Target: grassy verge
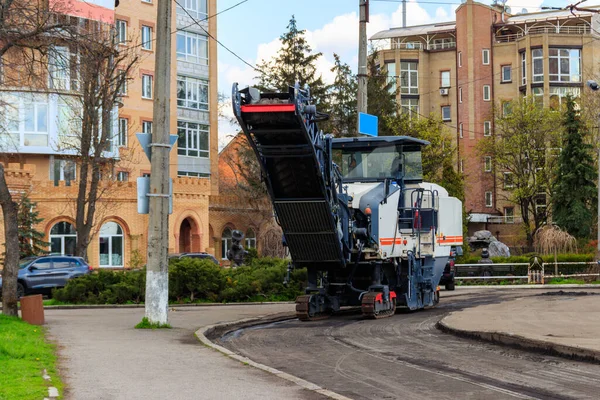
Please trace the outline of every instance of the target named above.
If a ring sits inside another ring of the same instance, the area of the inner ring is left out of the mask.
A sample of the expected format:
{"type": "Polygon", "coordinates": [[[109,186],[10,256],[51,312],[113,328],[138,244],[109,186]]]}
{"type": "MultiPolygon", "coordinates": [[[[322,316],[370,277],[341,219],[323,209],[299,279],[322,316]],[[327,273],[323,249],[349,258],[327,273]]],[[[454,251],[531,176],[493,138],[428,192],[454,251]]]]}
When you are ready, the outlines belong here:
{"type": "Polygon", "coordinates": [[[156,322],[154,323],[150,322],[147,318],[148,317],[144,317],[141,322],[136,325],[134,329],[153,329],[151,330],[158,329],[170,329],[173,327],[169,324],[161,324],[156,322]]]}
{"type": "Polygon", "coordinates": [[[2,372],[0,374],[0,400],[17,400],[42,399],[48,396],[48,386],[55,386],[62,395],[64,391],[56,367],[57,359],[54,345],[46,342],[43,328],[26,323],[15,317],[0,315],[0,364],[2,372]],[[44,380],[42,376],[44,368],[52,378],[51,383],[44,380]]]}

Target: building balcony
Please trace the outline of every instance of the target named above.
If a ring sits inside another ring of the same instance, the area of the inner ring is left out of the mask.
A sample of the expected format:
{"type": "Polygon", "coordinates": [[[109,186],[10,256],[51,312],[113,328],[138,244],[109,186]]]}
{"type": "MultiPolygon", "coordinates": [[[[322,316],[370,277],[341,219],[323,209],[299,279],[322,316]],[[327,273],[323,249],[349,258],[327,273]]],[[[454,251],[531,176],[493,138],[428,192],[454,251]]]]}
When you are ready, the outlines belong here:
{"type": "Polygon", "coordinates": [[[490,216],[488,217],[487,218],[487,223],[492,224],[515,224],[522,223],[522,219],[521,217],[511,216],[490,216]]]}
{"type": "Polygon", "coordinates": [[[589,25],[580,25],[576,26],[551,26],[533,27],[521,32],[508,34],[503,33],[494,35],[496,43],[502,43],[513,42],[527,35],[546,34],[578,35],[583,35],[592,33],[589,25]]]}
{"type": "Polygon", "coordinates": [[[394,50],[425,50],[430,51],[447,50],[451,50],[456,49],[456,41],[442,41],[429,43],[417,42],[400,42],[391,40],[389,49],[394,50]]]}

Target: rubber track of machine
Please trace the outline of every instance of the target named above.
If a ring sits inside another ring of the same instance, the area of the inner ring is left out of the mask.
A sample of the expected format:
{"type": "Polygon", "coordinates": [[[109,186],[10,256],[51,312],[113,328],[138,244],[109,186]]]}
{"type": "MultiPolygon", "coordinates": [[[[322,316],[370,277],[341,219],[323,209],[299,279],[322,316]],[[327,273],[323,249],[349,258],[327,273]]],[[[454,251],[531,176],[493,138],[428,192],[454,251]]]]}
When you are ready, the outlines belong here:
{"type": "Polygon", "coordinates": [[[392,299],[393,307],[389,310],[385,311],[381,311],[378,313],[375,312],[375,304],[378,292],[371,292],[366,294],[362,298],[361,309],[364,317],[374,319],[379,319],[389,317],[395,314],[396,308],[396,299],[392,299]]]}
{"type": "Polygon", "coordinates": [[[321,313],[311,316],[309,313],[310,301],[311,295],[304,295],[302,296],[298,296],[296,300],[296,314],[297,318],[301,321],[313,321],[327,319],[332,315],[329,313],[321,313]]]}

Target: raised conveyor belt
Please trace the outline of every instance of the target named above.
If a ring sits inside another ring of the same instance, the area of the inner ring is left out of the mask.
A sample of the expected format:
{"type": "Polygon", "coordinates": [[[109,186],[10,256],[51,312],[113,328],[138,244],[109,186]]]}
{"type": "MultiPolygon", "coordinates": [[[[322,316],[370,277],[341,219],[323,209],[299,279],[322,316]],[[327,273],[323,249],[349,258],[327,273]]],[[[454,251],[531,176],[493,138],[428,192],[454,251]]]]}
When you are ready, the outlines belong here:
{"type": "Polygon", "coordinates": [[[290,88],[289,93],[262,93],[250,88],[239,91],[234,84],[233,94],[234,112],[260,163],[267,188],[293,261],[298,266],[320,265],[329,267],[344,266],[344,258],[332,208],[332,199],[328,198],[326,187],[329,183],[324,167],[326,156],[323,138],[316,125],[316,108],[309,104],[307,93],[297,88],[290,88]]]}

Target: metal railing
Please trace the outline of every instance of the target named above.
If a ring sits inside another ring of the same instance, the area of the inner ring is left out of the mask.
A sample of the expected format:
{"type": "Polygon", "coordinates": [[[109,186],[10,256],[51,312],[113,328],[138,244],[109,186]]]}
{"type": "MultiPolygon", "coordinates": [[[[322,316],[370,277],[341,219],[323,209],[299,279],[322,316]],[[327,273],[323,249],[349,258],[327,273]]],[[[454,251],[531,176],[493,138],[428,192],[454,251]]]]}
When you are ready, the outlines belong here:
{"type": "Polygon", "coordinates": [[[439,43],[432,43],[428,44],[427,49],[430,50],[434,50],[451,49],[455,49],[456,47],[456,42],[443,42],[439,43]]]}
{"type": "Polygon", "coordinates": [[[509,216],[504,215],[506,216],[492,216],[487,218],[487,223],[500,224],[514,224],[523,222],[521,217],[509,216]]]}
{"type": "Polygon", "coordinates": [[[392,41],[390,47],[393,50],[399,49],[412,50],[417,50],[424,49],[431,50],[435,50],[456,49],[456,42],[452,41],[451,42],[447,42],[431,43],[427,44],[420,42],[398,42],[392,41]]]}
{"type": "MultiPolygon", "coordinates": [[[[528,279],[527,274],[529,263],[476,263],[472,264],[455,264],[455,279],[460,280],[477,280],[481,279],[488,280],[495,280],[528,279]]],[[[552,278],[586,277],[593,276],[600,277],[600,264],[594,260],[589,262],[542,262],[545,273],[544,278],[552,278]]]]}
{"type": "Polygon", "coordinates": [[[535,27],[531,28],[525,32],[521,32],[514,34],[495,35],[495,39],[497,43],[513,42],[526,35],[541,34],[555,34],[578,35],[589,34],[591,30],[589,25],[583,25],[579,26],[563,26],[561,27],[553,26],[535,27]]]}

